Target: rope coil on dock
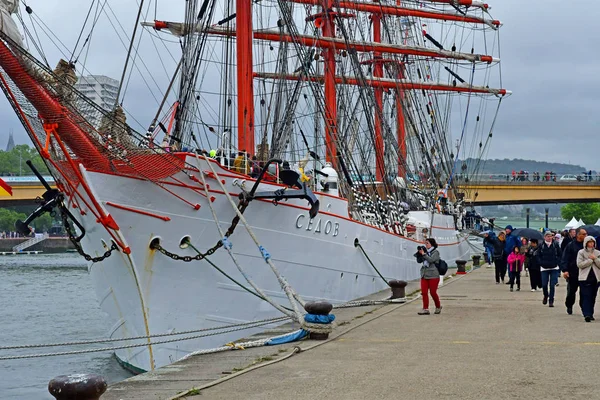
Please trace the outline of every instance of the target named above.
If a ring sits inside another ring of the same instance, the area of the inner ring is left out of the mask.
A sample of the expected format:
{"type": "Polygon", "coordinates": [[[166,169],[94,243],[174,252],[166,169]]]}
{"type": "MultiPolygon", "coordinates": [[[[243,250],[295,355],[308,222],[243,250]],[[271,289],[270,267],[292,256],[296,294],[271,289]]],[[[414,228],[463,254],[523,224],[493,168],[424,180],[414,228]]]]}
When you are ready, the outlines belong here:
{"type": "Polygon", "coordinates": [[[304,316],[304,320],[301,325],[303,329],[311,333],[316,333],[327,334],[332,333],[334,325],[335,315],[331,314],[327,315],[321,315],[307,314],[304,316]]]}
{"type": "Polygon", "coordinates": [[[176,361],[181,361],[189,358],[193,356],[200,355],[208,354],[225,351],[240,350],[244,350],[249,348],[263,346],[272,341],[276,341],[279,339],[285,338],[291,335],[299,334],[303,331],[301,329],[295,331],[276,336],[269,338],[261,339],[253,341],[241,342],[229,343],[221,347],[216,348],[212,349],[206,349],[195,351],[184,356],[176,361]]]}

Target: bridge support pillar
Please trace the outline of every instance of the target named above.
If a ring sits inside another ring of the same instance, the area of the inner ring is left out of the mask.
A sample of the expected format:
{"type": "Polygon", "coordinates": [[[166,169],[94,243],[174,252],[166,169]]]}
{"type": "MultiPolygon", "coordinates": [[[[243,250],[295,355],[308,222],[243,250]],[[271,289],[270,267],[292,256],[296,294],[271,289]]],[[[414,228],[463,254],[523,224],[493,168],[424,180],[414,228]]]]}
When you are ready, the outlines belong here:
{"type": "Polygon", "coordinates": [[[530,228],[530,208],[526,208],[526,228],[530,228]]]}
{"type": "Polygon", "coordinates": [[[545,208],[545,228],[548,229],[549,227],[549,208],[545,208]]]}

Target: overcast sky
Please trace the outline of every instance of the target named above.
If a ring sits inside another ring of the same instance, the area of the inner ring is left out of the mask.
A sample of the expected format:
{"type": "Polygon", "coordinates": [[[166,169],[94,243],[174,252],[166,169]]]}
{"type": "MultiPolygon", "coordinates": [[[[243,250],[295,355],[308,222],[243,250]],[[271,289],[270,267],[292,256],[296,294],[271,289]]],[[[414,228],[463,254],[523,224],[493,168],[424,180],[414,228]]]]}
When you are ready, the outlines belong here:
{"type": "MultiPolygon", "coordinates": [[[[600,18],[600,10],[596,0],[581,0],[574,2],[559,0],[490,0],[492,16],[505,24],[501,29],[502,73],[505,88],[513,91],[513,95],[503,102],[488,158],[519,158],[579,164],[589,169],[600,170],[599,145],[600,111],[598,97],[600,90],[598,36],[597,22],[600,18]]],[[[73,48],[91,1],[71,0],[30,0],[27,2],[69,49],[73,48]]],[[[104,15],[99,21],[86,64],[92,73],[100,73],[116,78],[120,77],[126,52],[104,15]]],[[[125,99],[127,110],[140,117],[141,125],[147,125],[156,109],[156,100],[152,99],[142,81],[132,81],[125,99]]],[[[9,129],[13,128],[16,143],[30,143],[5,98],[0,96],[0,119],[2,123],[0,134],[0,148],[5,148],[9,129]]],[[[135,18],[135,2],[128,0],[113,1],[109,3],[129,35],[135,18]]],[[[155,60],[147,65],[159,86],[165,88],[169,78],[167,71],[173,71],[176,62],[164,51],[163,64],[155,60]]],[[[184,1],[159,2],[158,19],[181,20],[184,1]]],[[[61,54],[50,45],[46,45],[49,64],[54,67],[61,54]]],[[[153,1],[148,20],[155,19],[153,1]]],[[[80,68],[85,58],[85,53],[79,59],[80,68]]],[[[154,82],[147,83],[156,89],[154,82]]],[[[135,129],[141,130],[140,126],[134,124],[135,129]]]]}

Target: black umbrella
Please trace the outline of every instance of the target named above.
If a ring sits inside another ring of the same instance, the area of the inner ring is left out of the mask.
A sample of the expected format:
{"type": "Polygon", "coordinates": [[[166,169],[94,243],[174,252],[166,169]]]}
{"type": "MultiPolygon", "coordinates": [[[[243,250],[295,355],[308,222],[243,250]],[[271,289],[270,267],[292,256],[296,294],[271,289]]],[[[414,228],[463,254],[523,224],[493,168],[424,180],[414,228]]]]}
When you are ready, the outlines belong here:
{"type": "Polygon", "coordinates": [[[511,234],[520,237],[524,237],[528,239],[536,239],[540,241],[544,240],[543,234],[539,231],[534,229],[528,228],[521,228],[513,230],[511,234]]]}
{"type": "Polygon", "coordinates": [[[584,229],[586,229],[585,230],[589,236],[593,236],[596,237],[600,236],[600,226],[594,225],[584,225],[580,227],[584,229]]]}

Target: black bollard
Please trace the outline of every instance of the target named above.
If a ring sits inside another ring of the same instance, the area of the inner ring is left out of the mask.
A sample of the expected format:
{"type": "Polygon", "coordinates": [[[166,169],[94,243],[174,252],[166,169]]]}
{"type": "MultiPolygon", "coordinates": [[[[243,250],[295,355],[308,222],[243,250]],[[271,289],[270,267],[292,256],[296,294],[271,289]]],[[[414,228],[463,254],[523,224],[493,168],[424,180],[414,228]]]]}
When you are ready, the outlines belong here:
{"type": "Polygon", "coordinates": [[[406,285],[407,287],[407,282],[400,280],[390,280],[388,283],[391,289],[392,293],[391,297],[389,298],[390,300],[397,299],[401,299],[406,297],[405,291],[406,285]]]}
{"type": "MultiPolygon", "coordinates": [[[[319,315],[329,315],[329,314],[333,308],[332,304],[324,301],[318,302],[307,302],[304,307],[305,311],[310,314],[319,315]]],[[[329,333],[311,332],[309,334],[309,338],[315,340],[324,340],[328,339],[329,333]]]]}
{"type": "Polygon", "coordinates": [[[481,256],[479,255],[472,255],[473,265],[473,267],[478,267],[480,266],[480,262],[481,256]]]}
{"type": "Polygon", "coordinates": [[[457,275],[461,275],[466,274],[466,265],[467,261],[463,260],[456,260],[457,268],[457,275]]]}
{"type": "Polygon", "coordinates": [[[74,374],[72,375],[64,375],[58,376],[51,380],[48,385],[48,390],[50,394],[58,400],[99,400],[101,396],[107,389],[107,383],[105,378],[99,375],[93,374],[74,374]]]}

